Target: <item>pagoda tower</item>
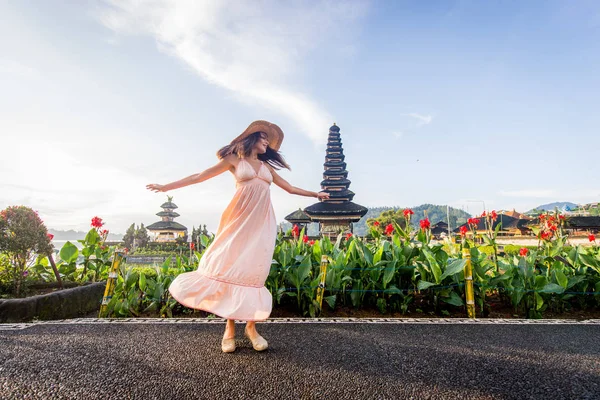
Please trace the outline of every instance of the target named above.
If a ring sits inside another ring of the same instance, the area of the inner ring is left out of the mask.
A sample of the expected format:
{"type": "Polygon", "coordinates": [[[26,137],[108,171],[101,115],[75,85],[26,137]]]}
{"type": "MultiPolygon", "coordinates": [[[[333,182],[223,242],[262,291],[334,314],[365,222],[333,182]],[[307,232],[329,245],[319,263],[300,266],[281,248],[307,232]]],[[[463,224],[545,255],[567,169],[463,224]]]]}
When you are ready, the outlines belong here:
{"type": "Polygon", "coordinates": [[[323,178],[321,185],[322,191],[329,193],[329,198],[314,204],[303,210],[314,222],[319,222],[321,236],[335,237],[340,233],[352,232],[352,223],[357,222],[368,212],[367,208],[352,202],[355,194],[349,190],[351,181],[347,179],[348,173],[340,135],[340,129],[335,123],[330,127],[325,159],[323,178]]]}
{"type": "Polygon", "coordinates": [[[172,201],[173,196],[167,196],[168,201],[162,204],[163,211],[156,214],[157,216],[161,217],[161,220],[146,227],[146,229],[154,234],[154,240],[160,242],[173,242],[180,237],[184,237],[187,232],[187,228],[179,223],[174,221],[174,218],[181,216],[177,212],[173,211],[178,208],[172,201]]]}

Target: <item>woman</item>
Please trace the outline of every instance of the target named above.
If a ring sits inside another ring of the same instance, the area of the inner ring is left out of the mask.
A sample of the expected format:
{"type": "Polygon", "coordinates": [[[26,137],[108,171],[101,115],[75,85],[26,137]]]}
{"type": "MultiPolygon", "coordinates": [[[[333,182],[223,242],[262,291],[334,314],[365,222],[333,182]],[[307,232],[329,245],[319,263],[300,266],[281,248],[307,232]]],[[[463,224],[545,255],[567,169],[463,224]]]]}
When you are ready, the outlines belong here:
{"type": "Polygon", "coordinates": [[[205,310],[227,319],[222,345],[222,352],[235,352],[235,319],[247,321],[245,333],[256,351],[266,350],[269,343],[257,332],[255,322],[265,320],[269,317],[272,307],[272,296],[264,285],[269,273],[276,239],[276,221],[270,198],[270,186],[272,182],[292,194],[326,199],[330,196],[324,192],[317,193],[294,187],[278,175],[274,170],[289,167],[278,151],[283,139],[283,132],[277,125],[264,121],[255,121],[240,135],[229,144],[218,151],[219,162],[205,171],[165,185],[149,184],[147,188],[156,192],[164,192],[208,180],[228,170],[235,176],[237,189],[233,199],[223,213],[215,239],[204,254],[196,271],[181,274],[170,284],[169,291],[176,300],[187,307],[205,310]]]}

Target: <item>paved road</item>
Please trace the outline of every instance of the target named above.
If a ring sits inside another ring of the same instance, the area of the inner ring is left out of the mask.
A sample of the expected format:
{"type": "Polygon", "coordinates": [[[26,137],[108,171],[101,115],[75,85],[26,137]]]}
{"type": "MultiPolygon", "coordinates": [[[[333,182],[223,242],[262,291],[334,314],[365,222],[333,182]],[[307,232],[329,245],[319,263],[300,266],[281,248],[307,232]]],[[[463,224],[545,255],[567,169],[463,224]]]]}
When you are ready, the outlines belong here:
{"type": "Polygon", "coordinates": [[[258,327],[272,345],[267,352],[257,354],[241,336],[235,353],[223,354],[220,350],[220,338],[224,325],[218,322],[200,323],[39,324],[20,330],[0,330],[0,399],[253,399],[377,399],[381,398],[454,399],[600,399],[600,324],[545,325],[540,324],[350,323],[269,323],[258,327]]]}

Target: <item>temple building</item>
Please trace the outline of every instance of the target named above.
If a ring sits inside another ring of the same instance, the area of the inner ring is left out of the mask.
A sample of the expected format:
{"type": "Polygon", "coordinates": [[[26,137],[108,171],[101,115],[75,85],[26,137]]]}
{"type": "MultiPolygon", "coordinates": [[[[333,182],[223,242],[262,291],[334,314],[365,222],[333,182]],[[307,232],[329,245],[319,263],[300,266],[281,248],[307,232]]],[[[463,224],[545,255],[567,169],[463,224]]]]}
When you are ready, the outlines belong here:
{"type": "Polygon", "coordinates": [[[324,166],[323,180],[321,184],[322,191],[329,193],[329,199],[323,200],[304,209],[305,212],[313,222],[319,222],[321,236],[335,237],[340,233],[352,233],[352,222],[357,222],[368,212],[367,208],[352,202],[354,194],[349,188],[351,181],[347,179],[348,175],[340,134],[340,128],[335,124],[330,127],[324,166]]]}
{"type": "Polygon", "coordinates": [[[299,230],[305,229],[306,235],[308,230],[308,226],[312,221],[310,217],[303,211],[299,207],[299,209],[292,213],[286,216],[284,219],[293,225],[297,225],[299,230]]]}
{"type": "Polygon", "coordinates": [[[161,242],[173,242],[180,237],[184,237],[187,233],[187,228],[179,223],[174,221],[174,218],[181,216],[177,212],[173,211],[178,208],[172,201],[172,196],[167,196],[168,200],[167,202],[161,205],[162,211],[156,214],[157,216],[161,217],[161,220],[146,227],[146,229],[154,235],[154,241],[161,242]]]}

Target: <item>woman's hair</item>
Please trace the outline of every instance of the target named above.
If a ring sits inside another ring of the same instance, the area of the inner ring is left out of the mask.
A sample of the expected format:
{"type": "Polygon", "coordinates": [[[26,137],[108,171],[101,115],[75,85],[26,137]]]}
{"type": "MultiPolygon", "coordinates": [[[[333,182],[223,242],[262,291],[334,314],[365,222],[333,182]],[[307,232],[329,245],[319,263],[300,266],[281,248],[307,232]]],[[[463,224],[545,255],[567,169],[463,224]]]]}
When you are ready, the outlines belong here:
{"type": "MultiPolygon", "coordinates": [[[[250,156],[253,148],[260,139],[262,132],[254,132],[243,139],[234,142],[221,148],[217,153],[218,159],[222,159],[230,154],[234,154],[239,158],[244,158],[250,156]]],[[[267,163],[276,170],[283,168],[291,169],[284,159],[282,155],[277,151],[268,146],[266,152],[263,154],[258,154],[258,159],[267,163]]]]}

